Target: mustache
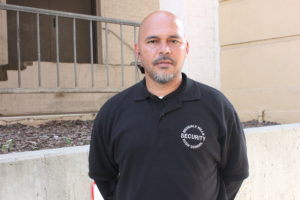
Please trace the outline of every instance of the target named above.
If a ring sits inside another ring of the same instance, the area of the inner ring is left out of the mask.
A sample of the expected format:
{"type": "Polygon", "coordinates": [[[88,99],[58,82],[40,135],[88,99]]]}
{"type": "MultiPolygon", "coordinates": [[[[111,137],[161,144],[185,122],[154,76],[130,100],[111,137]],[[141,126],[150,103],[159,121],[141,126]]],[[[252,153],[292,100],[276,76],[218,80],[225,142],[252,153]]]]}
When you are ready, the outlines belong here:
{"type": "Polygon", "coordinates": [[[170,61],[172,65],[176,65],[176,61],[170,57],[168,56],[163,55],[165,56],[161,56],[156,59],[151,63],[154,65],[160,64],[158,63],[161,61],[166,61],[166,60],[170,61]]]}

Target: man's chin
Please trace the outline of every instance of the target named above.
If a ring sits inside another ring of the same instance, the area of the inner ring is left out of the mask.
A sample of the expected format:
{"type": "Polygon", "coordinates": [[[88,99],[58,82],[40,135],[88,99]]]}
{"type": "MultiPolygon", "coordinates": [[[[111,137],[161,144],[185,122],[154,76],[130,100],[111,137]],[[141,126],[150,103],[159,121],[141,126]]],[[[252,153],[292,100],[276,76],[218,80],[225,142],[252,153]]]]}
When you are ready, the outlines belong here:
{"type": "Polygon", "coordinates": [[[161,84],[165,84],[171,82],[175,77],[175,75],[173,74],[153,74],[152,79],[161,84]]]}

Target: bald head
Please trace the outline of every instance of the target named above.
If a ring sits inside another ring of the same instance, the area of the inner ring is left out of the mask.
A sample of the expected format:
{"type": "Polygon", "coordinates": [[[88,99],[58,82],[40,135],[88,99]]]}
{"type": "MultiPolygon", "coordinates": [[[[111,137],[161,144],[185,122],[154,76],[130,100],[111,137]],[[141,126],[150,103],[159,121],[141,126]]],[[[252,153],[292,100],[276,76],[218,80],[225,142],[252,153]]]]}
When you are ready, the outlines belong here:
{"type": "Polygon", "coordinates": [[[161,84],[174,83],[178,84],[181,80],[181,70],[186,56],[188,52],[188,43],[185,38],[183,25],[175,15],[166,11],[157,11],[148,15],[142,22],[140,26],[138,44],[135,45],[135,52],[138,59],[142,64],[144,68],[146,77],[146,82],[152,80],[157,83],[161,84]]]}
{"type": "Polygon", "coordinates": [[[140,25],[139,32],[139,40],[141,39],[141,35],[143,35],[145,31],[146,31],[150,28],[154,28],[160,26],[158,25],[163,25],[172,24],[176,26],[180,34],[182,34],[182,37],[185,37],[185,33],[183,23],[179,20],[177,16],[170,12],[166,11],[155,11],[146,16],[142,21],[140,25]]]}

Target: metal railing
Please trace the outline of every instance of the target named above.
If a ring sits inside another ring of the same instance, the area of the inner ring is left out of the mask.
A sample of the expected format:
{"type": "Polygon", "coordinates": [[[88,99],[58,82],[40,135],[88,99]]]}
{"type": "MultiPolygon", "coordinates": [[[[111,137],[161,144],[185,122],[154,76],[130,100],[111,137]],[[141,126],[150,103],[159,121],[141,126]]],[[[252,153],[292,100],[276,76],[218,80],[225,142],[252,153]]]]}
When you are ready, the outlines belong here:
{"type": "MultiPolygon", "coordinates": [[[[121,78],[122,88],[124,85],[124,44],[127,45],[124,41],[124,26],[132,27],[133,31],[132,43],[136,43],[137,39],[137,28],[139,27],[139,23],[131,21],[95,16],[50,10],[28,7],[12,5],[0,3],[0,10],[12,11],[16,11],[16,27],[17,35],[16,33],[17,65],[17,79],[18,77],[17,87],[11,88],[0,88],[0,93],[34,93],[71,92],[114,92],[118,89],[109,89],[110,80],[111,78],[109,74],[109,44],[108,37],[110,24],[115,24],[119,25],[119,34],[118,38],[120,41],[120,58],[121,78]],[[36,36],[37,50],[37,64],[38,88],[23,88],[22,85],[21,72],[22,62],[21,57],[20,24],[20,14],[21,12],[34,14],[36,18],[36,36]],[[47,88],[43,87],[43,81],[41,71],[42,71],[41,50],[41,32],[40,28],[41,24],[40,19],[41,15],[54,16],[56,25],[57,24],[55,32],[56,64],[56,88],[47,88]],[[73,29],[72,33],[73,39],[73,54],[74,88],[61,88],[61,73],[60,50],[59,26],[58,26],[60,18],[68,18],[73,20],[73,29]],[[89,22],[90,64],[90,73],[91,79],[89,88],[78,88],[78,79],[77,58],[78,56],[76,38],[77,31],[76,22],[78,20],[84,20],[89,22]],[[99,88],[95,87],[94,50],[94,38],[93,32],[95,29],[92,24],[98,22],[104,23],[104,28],[100,29],[104,32],[105,45],[103,51],[105,52],[104,63],[106,74],[106,88],[99,88]]],[[[136,58],[134,56],[134,64],[136,69],[135,74],[136,82],[139,78],[136,58]]]]}

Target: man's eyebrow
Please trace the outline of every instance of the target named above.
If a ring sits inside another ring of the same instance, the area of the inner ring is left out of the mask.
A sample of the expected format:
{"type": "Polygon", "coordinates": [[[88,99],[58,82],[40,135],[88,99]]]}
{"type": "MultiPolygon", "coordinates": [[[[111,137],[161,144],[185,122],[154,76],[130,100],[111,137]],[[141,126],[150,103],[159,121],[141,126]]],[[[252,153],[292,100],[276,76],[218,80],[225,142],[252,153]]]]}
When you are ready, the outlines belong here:
{"type": "Polygon", "coordinates": [[[158,39],[158,37],[156,36],[149,36],[145,38],[145,40],[158,39]]]}
{"type": "Polygon", "coordinates": [[[181,39],[183,38],[178,35],[172,35],[170,36],[168,37],[170,38],[181,39]]]}
{"type": "MultiPolygon", "coordinates": [[[[158,39],[159,39],[159,37],[154,35],[150,36],[149,36],[145,38],[145,40],[158,39]]],[[[178,35],[171,35],[167,38],[174,39],[181,39],[183,38],[178,35]]]]}

